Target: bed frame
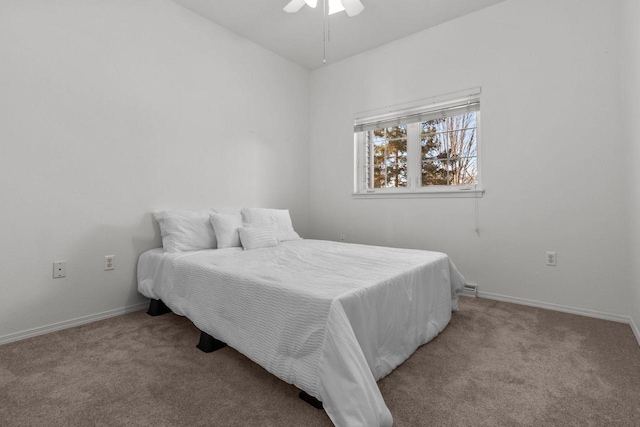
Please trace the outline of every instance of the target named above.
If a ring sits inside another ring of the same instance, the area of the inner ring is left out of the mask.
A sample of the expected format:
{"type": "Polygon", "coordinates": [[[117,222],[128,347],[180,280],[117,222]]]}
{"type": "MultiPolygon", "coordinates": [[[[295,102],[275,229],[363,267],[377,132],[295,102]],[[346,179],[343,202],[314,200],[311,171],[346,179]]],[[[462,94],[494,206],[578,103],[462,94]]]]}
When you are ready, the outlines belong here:
{"type": "Polygon", "coordinates": [[[164,304],[164,302],[159,299],[157,300],[151,299],[150,302],[149,308],[147,312],[148,315],[153,316],[157,316],[171,312],[171,309],[164,304]]]}
{"type": "MultiPolygon", "coordinates": [[[[201,331],[199,342],[196,346],[198,349],[206,353],[214,352],[228,346],[227,344],[217,339],[203,331],[201,331]]],[[[147,314],[151,316],[159,316],[171,312],[171,309],[160,299],[157,300],[151,299],[147,314]]],[[[299,398],[317,409],[323,409],[323,403],[319,400],[304,391],[300,391],[299,398]]]]}

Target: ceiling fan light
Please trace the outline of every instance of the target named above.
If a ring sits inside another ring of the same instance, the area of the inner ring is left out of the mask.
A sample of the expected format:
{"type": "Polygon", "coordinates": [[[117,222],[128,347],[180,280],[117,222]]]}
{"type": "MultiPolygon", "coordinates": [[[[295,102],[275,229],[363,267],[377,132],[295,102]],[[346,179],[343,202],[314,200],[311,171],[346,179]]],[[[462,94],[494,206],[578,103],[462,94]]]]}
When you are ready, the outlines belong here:
{"type": "Polygon", "coordinates": [[[331,15],[345,10],[345,9],[341,1],[342,0],[329,0],[329,10],[328,14],[331,15]]]}
{"type": "Polygon", "coordinates": [[[312,8],[315,8],[317,5],[317,0],[304,0],[306,4],[312,8]]]}

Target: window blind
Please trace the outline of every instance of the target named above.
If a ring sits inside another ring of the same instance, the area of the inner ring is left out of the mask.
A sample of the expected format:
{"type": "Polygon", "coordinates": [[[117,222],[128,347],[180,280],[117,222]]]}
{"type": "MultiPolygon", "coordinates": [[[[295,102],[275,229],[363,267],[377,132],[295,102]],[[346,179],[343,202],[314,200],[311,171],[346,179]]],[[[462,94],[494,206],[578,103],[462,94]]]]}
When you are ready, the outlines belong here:
{"type": "Polygon", "coordinates": [[[356,118],[354,126],[354,132],[360,132],[395,126],[403,124],[422,122],[459,115],[470,112],[475,112],[480,110],[480,102],[479,98],[475,97],[436,106],[420,107],[396,111],[392,113],[362,118],[356,118]]]}

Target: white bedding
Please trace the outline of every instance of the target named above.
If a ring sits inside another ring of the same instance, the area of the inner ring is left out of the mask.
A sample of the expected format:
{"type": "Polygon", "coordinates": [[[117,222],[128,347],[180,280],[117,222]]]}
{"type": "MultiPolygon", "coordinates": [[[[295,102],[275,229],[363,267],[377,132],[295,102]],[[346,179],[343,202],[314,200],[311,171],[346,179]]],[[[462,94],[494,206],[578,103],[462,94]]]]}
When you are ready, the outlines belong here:
{"type": "Polygon", "coordinates": [[[444,253],[309,240],[282,242],[278,247],[243,251],[241,247],[180,253],[163,253],[162,249],[151,250],[141,255],[138,268],[138,290],[147,297],[162,300],[177,314],[187,316],[197,327],[239,351],[275,375],[322,401],[326,412],[336,426],[390,426],[393,419],[375,383],[408,358],[418,347],[434,338],[449,322],[452,310],[457,310],[457,295],[463,291],[464,279],[444,253]]]}

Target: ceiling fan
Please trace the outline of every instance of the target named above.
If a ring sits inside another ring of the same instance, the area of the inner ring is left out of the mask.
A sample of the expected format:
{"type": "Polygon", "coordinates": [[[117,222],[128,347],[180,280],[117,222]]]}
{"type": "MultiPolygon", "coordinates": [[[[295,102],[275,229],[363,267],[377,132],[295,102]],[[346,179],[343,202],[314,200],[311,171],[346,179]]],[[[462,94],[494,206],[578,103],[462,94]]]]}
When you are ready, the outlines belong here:
{"type": "MultiPolygon", "coordinates": [[[[328,13],[329,15],[340,12],[344,10],[351,17],[355,16],[362,12],[364,7],[360,0],[328,0],[329,9],[328,13]]],[[[284,11],[291,13],[297,12],[306,4],[314,9],[317,5],[318,0],[292,0],[284,7],[284,11]]]]}

